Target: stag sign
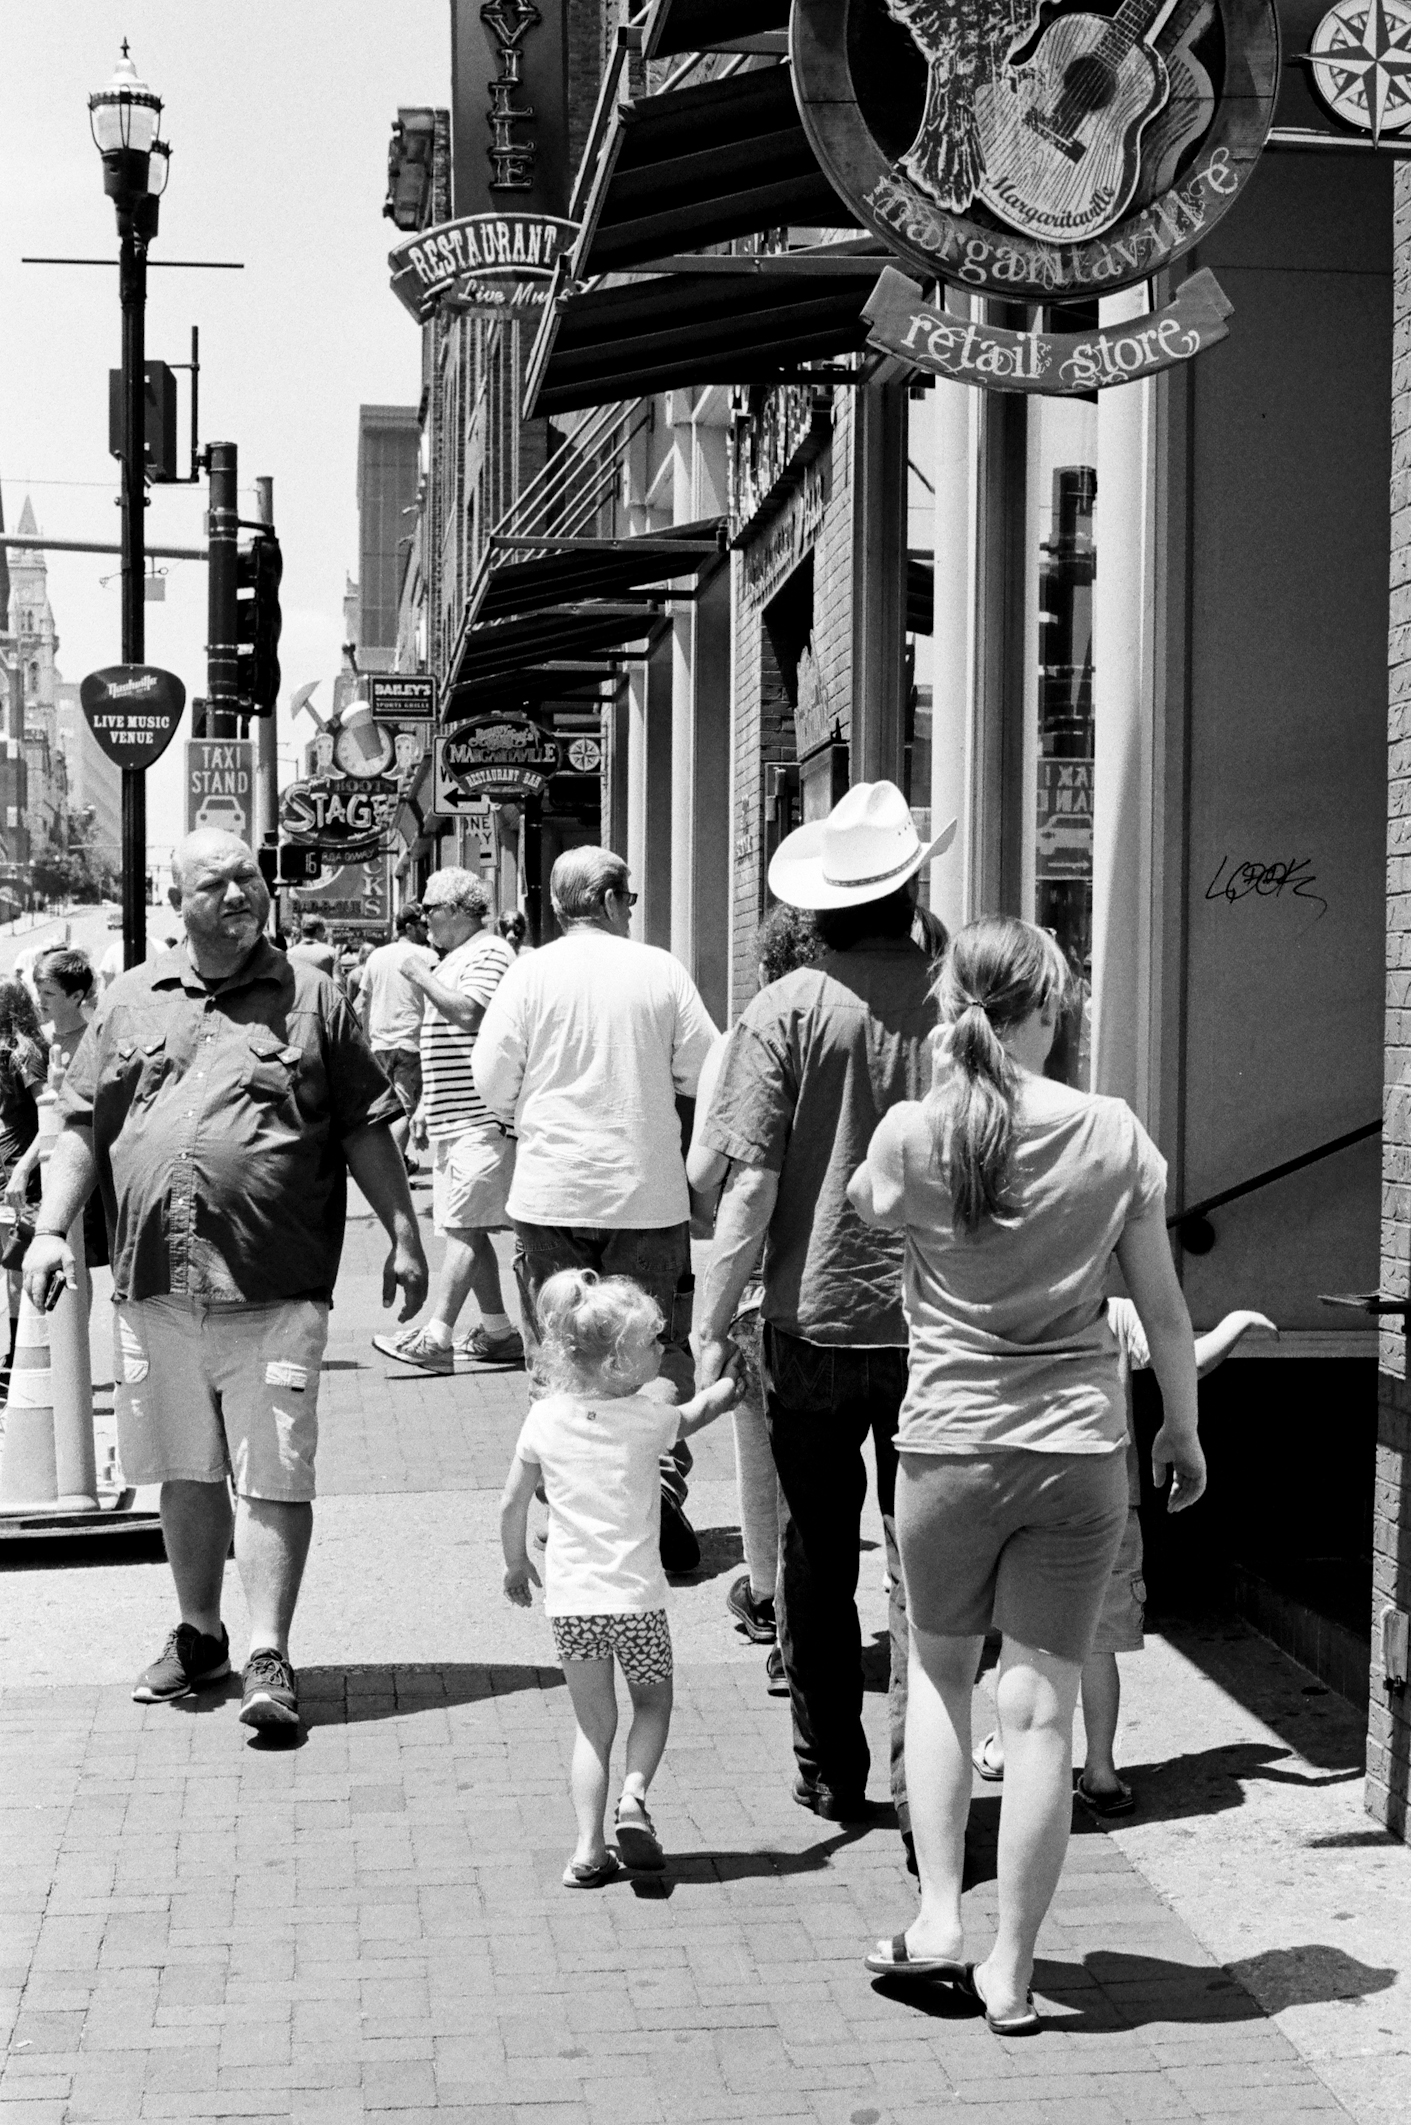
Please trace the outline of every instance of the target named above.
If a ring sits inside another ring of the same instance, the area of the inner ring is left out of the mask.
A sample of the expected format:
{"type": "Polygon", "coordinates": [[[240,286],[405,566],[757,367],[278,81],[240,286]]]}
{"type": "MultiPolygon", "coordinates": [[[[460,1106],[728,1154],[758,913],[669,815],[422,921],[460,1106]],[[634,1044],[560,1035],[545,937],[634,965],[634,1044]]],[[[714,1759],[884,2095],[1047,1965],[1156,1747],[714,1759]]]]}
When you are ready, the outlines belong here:
{"type": "Polygon", "coordinates": [[[1088,300],[1146,280],[1204,237],[1242,190],[1269,133],[1278,78],[1278,32],[1273,0],[1124,0],[1112,15],[1089,13],[1080,0],[1041,14],[1039,0],[795,0],[790,37],[795,86],[805,126],[824,171],[858,216],[923,276],[1022,301],[1088,300]]]}

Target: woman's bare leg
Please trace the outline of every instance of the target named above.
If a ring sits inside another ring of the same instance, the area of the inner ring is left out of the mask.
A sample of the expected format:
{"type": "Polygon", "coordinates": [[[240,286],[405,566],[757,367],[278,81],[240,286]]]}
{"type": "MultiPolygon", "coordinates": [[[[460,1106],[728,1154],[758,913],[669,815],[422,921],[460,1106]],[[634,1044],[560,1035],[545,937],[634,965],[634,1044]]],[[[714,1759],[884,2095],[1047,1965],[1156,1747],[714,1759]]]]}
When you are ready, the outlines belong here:
{"type": "Polygon", "coordinates": [[[921,1910],[906,1935],[912,1954],[961,1958],[964,1949],[961,1904],[965,1831],[971,1799],[971,1708],[982,1638],[945,1636],[921,1630],[911,1623],[905,1739],[908,1795],[921,1891],[921,1910]]]}
{"type": "Polygon", "coordinates": [[[1032,1981],[1035,1943],[1061,1874],[1071,1829],[1073,1724],[1081,1665],[1006,1639],[1000,1662],[997,1701],[1004,1750],[1005,1776],[998,1844],[999,1926],[996,1944],[977,1975],[989,2009],[1000,2018],[1022,2013],[1032,1981]]]}

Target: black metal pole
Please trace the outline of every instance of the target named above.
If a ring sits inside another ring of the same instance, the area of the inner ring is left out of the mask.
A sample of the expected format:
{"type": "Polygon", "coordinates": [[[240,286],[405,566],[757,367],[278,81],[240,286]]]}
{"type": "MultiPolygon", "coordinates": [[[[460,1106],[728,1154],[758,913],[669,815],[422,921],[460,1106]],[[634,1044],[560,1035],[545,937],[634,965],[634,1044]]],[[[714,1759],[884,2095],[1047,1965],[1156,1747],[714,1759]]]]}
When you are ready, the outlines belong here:
{"type": "MultiPolygon", "coordinates": [[[[125,664],[141,664],[145,655],[144,575],[145,571],[145,297],[146,243],[126,218],[120,222],[120,297],[122,318],[123,432],[121,519],[122,561],[122,659],[125,664]]],[[[128,969],[146,958],[146,815],[144,770],[124,768],[122,775],[123,962],[128,969]]]]}
{"type": "Polygon", "coordinates": [[[237,736],[240,687],[237,600],[238,576],[238,452],[234,442],[212,442],[208,448],[209,494],[208,631],[207,738],[237,736]]]}

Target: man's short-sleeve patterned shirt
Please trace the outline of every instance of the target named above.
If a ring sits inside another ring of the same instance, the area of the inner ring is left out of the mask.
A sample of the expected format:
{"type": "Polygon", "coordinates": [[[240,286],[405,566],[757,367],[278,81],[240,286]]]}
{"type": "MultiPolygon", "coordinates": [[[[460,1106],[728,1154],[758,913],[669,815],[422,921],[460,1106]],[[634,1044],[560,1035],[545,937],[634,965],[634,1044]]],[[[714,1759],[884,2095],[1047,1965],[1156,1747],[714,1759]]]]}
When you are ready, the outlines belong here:
{"type": "Polygon", "coordinates": [[[236,974],[208,988],[182,946],[128,971],[109,988],[74,1058],[59,1103],[67,1123],[91,1127],[118,1299],[135,1300],[174,1294],[224,1303],[332,1297],[347,1215],[344,1139],[370,1124],[395,1121],[402,1111],[348,1004],[325,974],[286,957],[263,939],[236,974]]]}

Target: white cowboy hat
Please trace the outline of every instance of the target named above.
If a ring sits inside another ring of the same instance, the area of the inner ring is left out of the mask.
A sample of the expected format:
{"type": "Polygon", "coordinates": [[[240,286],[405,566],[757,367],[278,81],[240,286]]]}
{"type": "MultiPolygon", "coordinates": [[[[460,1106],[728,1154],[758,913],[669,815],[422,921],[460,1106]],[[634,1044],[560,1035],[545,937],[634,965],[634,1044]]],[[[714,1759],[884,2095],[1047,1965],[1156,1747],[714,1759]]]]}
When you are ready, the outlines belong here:
{"type": "Polygon", "coordinates": [[[826,910],[864,904],[892,894],[934,856],[946,851],[955,835],[957,822],[953,819],[929,845],[923,845],[904,795],[892,781],[857,784],[848,789],[826,819],[806,823],[785,837],[769,865],[768,887],[779,900],[808,910],[826,910]]]}

